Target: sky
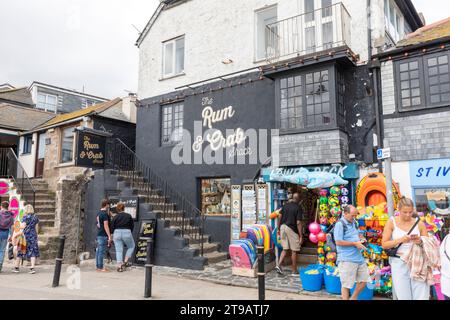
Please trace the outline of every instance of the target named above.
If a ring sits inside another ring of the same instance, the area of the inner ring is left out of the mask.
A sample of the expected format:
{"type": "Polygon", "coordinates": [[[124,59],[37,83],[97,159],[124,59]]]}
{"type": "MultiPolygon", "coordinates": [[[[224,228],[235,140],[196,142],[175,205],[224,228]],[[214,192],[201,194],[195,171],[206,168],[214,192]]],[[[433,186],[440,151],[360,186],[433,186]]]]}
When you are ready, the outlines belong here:
{"type": "MultiPolygon", "coordinates": [[[[103,97],[108,98],[122,97],[137,91],[138,73],[138,49],[134,44],[138,37],[138,31],[143,29],[157,7],[160,0],[0,0],[0,84],[7,82],[17,87],[29,86],[34,80],[80,91],[103,97]]],[[[412,0],[418,11],[424,13],[427,23],[431,23],[450,16],[450,0],[412,0]]]]}

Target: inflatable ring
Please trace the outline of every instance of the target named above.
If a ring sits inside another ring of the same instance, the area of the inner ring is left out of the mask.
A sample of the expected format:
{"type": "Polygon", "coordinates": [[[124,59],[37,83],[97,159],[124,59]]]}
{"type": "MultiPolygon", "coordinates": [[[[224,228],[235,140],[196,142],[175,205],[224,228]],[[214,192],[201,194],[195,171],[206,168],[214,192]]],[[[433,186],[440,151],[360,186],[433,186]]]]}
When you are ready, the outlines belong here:
{"type": "MultiPolygon", "coordinates": [[[[437,207],[436,202],[435,200],[428,200],[428,206],[430,210],[439,215],[446,215],[444,216],[450,215],[450,204],[449,207],[445,209],[441,209],[437,207]]],[[[446,192],[445,195],[446,196],[449,203],[450,203],[450,192],[446,192]]]]}
{"type": "MultiPolygon", "coordinates": [[[[386,179],[384,174],[380,173],[371,173],[364,177],[360,182],[357,187],[356,192],[356,201],[357,207],[361,207],[374,206],[384,202],[387,202],[386,197],[386,179]]],[[[401,196],[399,188],[397,183],[393,182],[392,187],[394,202],[394,207],[397,208],[398,203],[401,196]]]]}

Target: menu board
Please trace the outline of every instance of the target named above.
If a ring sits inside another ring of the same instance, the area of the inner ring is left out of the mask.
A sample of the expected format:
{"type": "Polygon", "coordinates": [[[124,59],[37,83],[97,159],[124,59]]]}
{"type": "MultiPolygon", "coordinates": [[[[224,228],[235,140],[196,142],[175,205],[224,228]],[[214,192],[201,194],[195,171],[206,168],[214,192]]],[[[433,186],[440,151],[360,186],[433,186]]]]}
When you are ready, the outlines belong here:
{"type": "Polygon", "coordinates": [[[231,240],[238,240],[240,235],[241,227],[241,186],[239,185],[232,185],[231,188],[231,207],[232,205],[231,212],[231,240]]]}
{"type": "MultiPolygon", "coordinates": [[[[136,245],[135,256],[135,264],[142,265],[146,264],[147,256],[147,240],[153,239],[153,249],[155,246],[156,220],[156,219],[152,219],[146,220],[141,221],[138,238],[136,245]]],[[[154,256],[154,248],[150,255],[154,256]]]]}
{"type": "Polygon", "coordinates": [[[260,224],[265,224],[267,223],[268,213],[268,186],[265,184],[258,184],[256,185],[257,191],[257,223],[260,224]]]}
{"type": "Polygon", "coordinates": [[[242,229],[244,231],[248,228],[252,226],[257,222],[256,211],[256,200],[255,185],[243,185],[242,196],[242,229]]]}
{"type": "Polygon", "coordinates": [[[133,220],[137,221],[138,220],[138,216],[139,200],[138,196],[127,196],[123,197],[117,196],[112,196],[114,197],[110,197],[110,209],[114,215],[115,213],[116,215],[116,207],[119,202],[122,202],[125,206],[125,207],[124,211],[132,216],[133,220]]]}

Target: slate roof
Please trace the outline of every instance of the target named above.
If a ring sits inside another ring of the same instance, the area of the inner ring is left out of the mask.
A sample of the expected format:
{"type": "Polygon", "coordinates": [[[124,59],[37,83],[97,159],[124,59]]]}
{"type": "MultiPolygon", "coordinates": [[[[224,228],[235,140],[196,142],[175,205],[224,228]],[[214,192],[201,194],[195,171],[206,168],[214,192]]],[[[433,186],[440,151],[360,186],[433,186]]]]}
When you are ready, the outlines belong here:
{"type": "Polygon", "coordinates": [[[5,102],[15,104],[13,103],[18,103],[24,105],[34,106],[34,102],[33,102],[31,94],[26,87],[21,87],[23,88],[17,88],[5,90],[0,91],[0,102],[5,102]]]}
{"type": "Polygon", "coordinates": [[[46,122],[55,117],[55,114],[32,108],[14,105],[0,102],[0,127],[2,128],[14,130],[19,131],[28,131],[46,122]]]}
{"type": "Polygon", "coordinates": [[[448,18],[437,22],[423,27],[408,35],[406,39],[398,42],[397,47],[400,48],[408,47],[409,46],[422,44],[436,40],[445,38],[450,36],[450,18],[448,18]]]}

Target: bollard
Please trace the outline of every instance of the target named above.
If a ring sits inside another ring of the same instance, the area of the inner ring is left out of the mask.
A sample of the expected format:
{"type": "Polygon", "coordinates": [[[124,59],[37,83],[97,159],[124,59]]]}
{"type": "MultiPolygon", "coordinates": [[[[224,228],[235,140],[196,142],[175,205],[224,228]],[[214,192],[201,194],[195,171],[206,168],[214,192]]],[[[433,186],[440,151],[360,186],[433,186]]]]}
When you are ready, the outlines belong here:
{"type": "Polygon", "coordinates": [[[146,271],[145,272],[145,287],[144,298],[150,298],[152,295],[152,275],[153,261],[152,257],[153,249],[153,239],[151,238],[147,240],[147,254],[145,267],[146,271]]]}
{"type": "Polygon", "coordinates": [[[259,246],[257,247],[258,265],[258,274],[257,272],[258,280],[258,294],[260,302],[265,300],[265,280],[264,259],[264,247],[259,246]]]}
{"type": "Polygon", "coordinates": [[[56,259],[55,269],[54,274],[52,287],[58,287],[59,285],[60,276],[61,272],[63,258],[64,246],[66,237],[64,235],[59,237],[59,248],[58,253],[56,259]]]}

